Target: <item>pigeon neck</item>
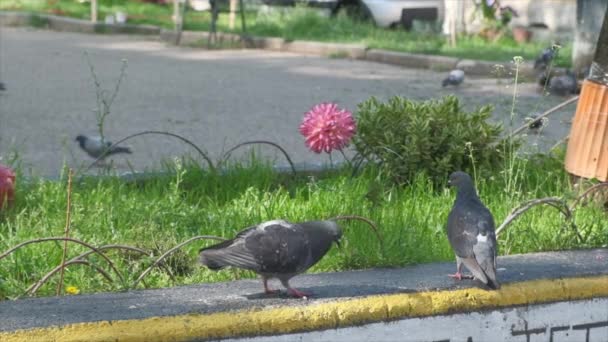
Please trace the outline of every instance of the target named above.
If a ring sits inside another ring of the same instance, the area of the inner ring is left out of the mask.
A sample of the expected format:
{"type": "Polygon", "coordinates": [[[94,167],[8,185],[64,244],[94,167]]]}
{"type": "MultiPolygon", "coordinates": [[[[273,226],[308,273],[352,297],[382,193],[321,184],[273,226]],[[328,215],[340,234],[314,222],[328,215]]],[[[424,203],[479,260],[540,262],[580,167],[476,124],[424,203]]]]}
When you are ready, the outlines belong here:
{"type": "Polygon", "coordinates": [[[476,191],[474,187],[470,184],[466,184],[460,188],[457,193],[457,199],[465,199],[478,198],[477,192],[476,191]]]}

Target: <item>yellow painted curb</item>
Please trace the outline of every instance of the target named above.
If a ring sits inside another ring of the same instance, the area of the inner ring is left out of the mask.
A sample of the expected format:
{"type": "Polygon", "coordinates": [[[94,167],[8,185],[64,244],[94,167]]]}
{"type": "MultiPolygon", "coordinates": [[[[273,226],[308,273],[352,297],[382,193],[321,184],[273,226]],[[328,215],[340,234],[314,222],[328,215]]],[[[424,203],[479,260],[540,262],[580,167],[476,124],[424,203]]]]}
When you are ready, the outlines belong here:
{"type": "Polygon", "coordinates": [[[106,321],[87,323],[76,323],[61,327],[51,327],[0,333],[0,341],[6,342],[59,341],[87,341],[91,342],[104,341],[184,341],[198,339],[277,334],[350,326],[365,323],[424,316],[537,303],[585,299],[599,297],[608,297],[608,276],[574,278],[530,281],[505,285],[498,291],[487,291],[476,288],[372,296],[307,305],[255,310],[247,310],[208,314],[195,314],[161,317],[154,317],[138,320],[106,321]]]}

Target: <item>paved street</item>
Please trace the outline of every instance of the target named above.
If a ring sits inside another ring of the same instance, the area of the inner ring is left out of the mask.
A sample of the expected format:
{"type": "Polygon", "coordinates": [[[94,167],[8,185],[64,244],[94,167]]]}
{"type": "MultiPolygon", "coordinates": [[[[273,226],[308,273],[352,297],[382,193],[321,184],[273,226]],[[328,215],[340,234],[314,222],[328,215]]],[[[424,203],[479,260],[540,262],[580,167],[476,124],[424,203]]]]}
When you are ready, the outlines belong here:
{"type": "MultiPolygon", "coordinates": [[[[75,166],[90,162],[90,158],[78,149],[73,137],[80,133],[96,133],[96,123],[93,110],[96,105],[95,88],[84,53],[88,53],[104,88],[111,90],[119,74],[122,59],[128,60],[127,73],[106,123],[105,134],[111,141],[142,130],[165,130],[183,135],[208,151],[214,160],[223,151],[244,140],[267,139],[280,144],[290,153],[295,162],[323,163],[328,157],[308,152],[297,129],[302,116],[313,104],[324,101],[335,101],[353,111],[358,103],[373,95],[383,99],[393,95],[401,95],[417,99],[426,99],[456,93],[468,108],[488,104],[496,105],[495,119],[509,123],[513,91],[508,80],[486,79],[467,79],[459,89],[441,89],[440,82],[445,73],[426,70],[409,69],[369,62],[253,50],[212,51],[168,46],[155,38],[111,35],[94,35],[54,32],[29,28],[1,28],[0,33],[0,79],[8,89],[0,95],[0,156],[7,158],[9,152],[17,152],[26,172],[37,175],[56,176],[64,163],[75,166]]],[[[161,160],[195,151],[180,142],[166,137],[144,136],[130,141],[134,154],[127,159],[120,157],[114,158],[120,171],[152,169],[158,169],[161,160]]],[[[544,97],[536,93],[534,84],[523,84],[517,100],[515,126],[519,126],[525,116],[536,108],[542,112],[565,99],[552,96],[544,97]]],[[[550,119],[549,125],[542,135],[529,137],[530,144],[546,148],[567,134],[575,106],[571,105],[550,119]]],[[[264,147],[261,152],[267,157],[276,157],[276,164],[286,164],[272,149],[264,147]]]]}

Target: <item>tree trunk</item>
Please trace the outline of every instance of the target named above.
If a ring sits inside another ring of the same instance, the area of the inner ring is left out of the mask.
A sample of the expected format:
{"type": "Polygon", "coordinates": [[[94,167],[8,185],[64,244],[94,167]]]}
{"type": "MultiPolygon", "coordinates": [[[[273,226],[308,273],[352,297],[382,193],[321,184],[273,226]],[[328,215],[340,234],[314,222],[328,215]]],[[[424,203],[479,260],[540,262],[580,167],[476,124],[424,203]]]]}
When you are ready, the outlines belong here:
{"type": "Polygon", "coordinates": [[[234,29],[235,25],[236,14],[237,0],[230,0],[229,5],[230,5],[229,14],[229,27],[231,30],[234,29]]]}
{"type": "Polygon", "coordinates": [[[91,3],[91,21],[94,23],[96,23],[98,18],[97,19],[98,15],[97,0],[92,0],[91,3]]]}
{"type": "Polygon", "coordinates": [[[577,0],[577,18],[572,52],[573,62],[573,67],[575,71],[579,72],[587,69],[593,60],[595,60],[596,46],[598,46],[598,39],[603,20],[608,6],[607,0],[577,0]]]}
{"type": "Polygon", "coordinates": [[[608,8],[604,15],[603,24],[599,36],[597,43],[595,52],[594,61],[600,65],[604,70],[608,70],[608,8]]]}

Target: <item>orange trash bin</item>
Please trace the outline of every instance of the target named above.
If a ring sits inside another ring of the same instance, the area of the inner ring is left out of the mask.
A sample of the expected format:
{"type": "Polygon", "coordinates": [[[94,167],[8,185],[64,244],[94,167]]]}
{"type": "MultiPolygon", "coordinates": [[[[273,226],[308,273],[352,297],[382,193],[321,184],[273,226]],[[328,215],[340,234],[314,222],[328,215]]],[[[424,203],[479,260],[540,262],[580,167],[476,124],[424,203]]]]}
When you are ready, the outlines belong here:
{"type": "Polygon", "coordinates": [[[608,86],[587,79],[583,83],[574,119],[572,125],[566,153],[565,167],[567,171],[574,175],[590,179],[595,178],[601,181],[608,181],[608,86]]]}

